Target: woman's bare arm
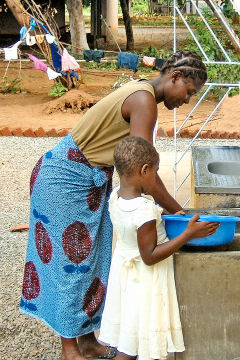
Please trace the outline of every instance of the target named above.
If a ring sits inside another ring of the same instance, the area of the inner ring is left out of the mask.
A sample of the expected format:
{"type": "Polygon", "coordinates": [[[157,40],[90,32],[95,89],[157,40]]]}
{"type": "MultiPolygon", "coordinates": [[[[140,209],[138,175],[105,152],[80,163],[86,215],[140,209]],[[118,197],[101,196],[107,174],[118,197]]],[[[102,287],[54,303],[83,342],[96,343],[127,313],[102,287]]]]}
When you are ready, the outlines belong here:
{"type": "MultiPolygon", "coordinates": [[[[150,92],[141,90],[134,93],[127,98],[124,102],[122,108],[122,114],[125,120],[130,122],[130,135],[135,136],[139,136],[147,140],[152,143],[153,141],[153,131],[156,123],[157,117],[157,107],[156,100],[150,92]]],[[[182,208],[172,196],[168,192],[159,176],[157,187],[153,188],[151,194],[156,202],[169,212],[171,213],[175,213],[180,210],[182,210],[182,208]]]]}
{"type": "Polygon", "coordinates": [[[157,105],[155,99],[151,93],[145,90],[141,90],[134,93],[127,98],[124,102],[122,106],[122,114],[125,120],[130,122],[130,135],[142,137],[152,143],[153,141],[153,131],[156,123],[157,117],[157,105]]]}

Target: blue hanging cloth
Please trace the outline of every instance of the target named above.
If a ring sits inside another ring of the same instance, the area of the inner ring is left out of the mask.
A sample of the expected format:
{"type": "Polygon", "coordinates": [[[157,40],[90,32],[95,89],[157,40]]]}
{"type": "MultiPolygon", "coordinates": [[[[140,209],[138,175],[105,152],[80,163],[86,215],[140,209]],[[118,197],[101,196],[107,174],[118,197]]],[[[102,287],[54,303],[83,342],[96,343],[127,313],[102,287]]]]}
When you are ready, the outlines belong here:
{"type": "Polygon", "coordinates": [[[160,68],[161,70],[162,65],[163,67],[164,59],[156,58],[155,67],[155,68],[159,70],[160,68]]]}
{"type": "Polygon", "coordinates": [[[24,25],[20,30],[20,41],[21,39],[22,41],[25,36],[28,30],[27,29],[24,25]]]}
{"type": "MultiPolygon", "coordinates": [[[[72,70],[70,73],[71,78],[72,77],[74,77],[78,80],[77,81],[79,80],[79,76],[77,72],[72,70]]],[[[62,70],[60,71],[62,75],[67,76],[67,72],[63,72],[62,70]]]]}
{"type": "MultiPolygon", "coordinates": [[[[48,45],[50,46],[50,47],[53,64],[54,67],[57,72],[60,72],[61,70],[61,56],[58,51],[59,51],[59,48],[57,47],[57,43],[56,41],[53,43],[48,45]]],[[[32,16],[30,25],[33,23],[37,24],[46,32],[44,33],[50,34],[49,30],[42,24],[36,21],[35,20],[32,16]]]]}
{"type": "Polygon", "coordinates": [[[134,70],[135,74],[138,70],[138,68],[139,56],[136,54],[125,52],[119,52],[118,55],[118,68],[122,67],[127,68],[134,70]]]}
{"type": "Polygon", "coordinates": [[[30,30],[33,31],[34,31],[37,24],[35,20],[33,18],[32,21],[30,23],[30,30]]]}
{"type": "Polygon", "coordinates": [[[35,20],[33,17],[30,17],[31,21],[30,26],[32,22],[36,24],[35,25],[34,27],[35,27],[37,23],[41,28],[42,26],[42,29],[46,32],[44,33],[49,33],[48,29],[42,24],[36,21],[35,20]]]}
{"type": "Polygon", "coordinates": [[[57,72],[60,72],[61,70],[61,56],[58,51],[59,51],[59,48],[53,43],[51,44],[49,44],[51,51],[52,58],[53,64],[54,67],[57,72]]]}
{"type": "Polygon", "coordinates": [[[84,60],[88,61],[87,62],[92,60],[98,63],[100,63],[102,57],[103,59],[104,55],[104,51],[102,50],[84,50],[83,54],[84,56],[84,60]]]}

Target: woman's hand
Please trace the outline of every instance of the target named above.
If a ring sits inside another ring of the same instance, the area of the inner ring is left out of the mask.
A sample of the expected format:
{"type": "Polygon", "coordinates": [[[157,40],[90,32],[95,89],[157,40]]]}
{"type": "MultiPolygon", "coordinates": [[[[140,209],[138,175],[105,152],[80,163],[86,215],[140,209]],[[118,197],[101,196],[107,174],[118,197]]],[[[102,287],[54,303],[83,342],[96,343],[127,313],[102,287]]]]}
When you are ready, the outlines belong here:
{"type": "Polygon", "coordinates": [[[185,215],[185,213],[183,209],[180,210],[175,213],[176,214],[185,215]]]}
{"type": "MultiPolygon", "coordinates": [[[[185,213],[183,209],[180,210],[174,213],[175,214],[185,215],[185,213]]],[[[167,215],[172,213],[168,212],[165,208],[164,210],[163,208],[162,215],[167,215]]]]}
{"type": "Polygon", "coordinates": [[[200,238],[208,236],[214,234],[217,230],[220,224],[219,222],[212,222],[202,221],[198,222],[199,216],[197,215],[195,215],[189,222],[187,227],[185,231],[188,236],[189,236],[190,240],[194,238],[200,238]]]}

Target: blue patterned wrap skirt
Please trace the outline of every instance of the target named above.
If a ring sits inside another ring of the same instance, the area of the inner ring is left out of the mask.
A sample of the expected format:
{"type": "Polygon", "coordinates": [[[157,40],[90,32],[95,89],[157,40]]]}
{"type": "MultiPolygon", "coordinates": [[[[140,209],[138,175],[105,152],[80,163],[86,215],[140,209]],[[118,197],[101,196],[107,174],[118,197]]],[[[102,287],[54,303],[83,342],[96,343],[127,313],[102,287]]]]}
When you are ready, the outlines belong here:
{"type": "Polygon", "coordinates": [[[59,142],[57,146],[42,156],[33,170],[30,181],[31,204],[30,209],[30,226],[22,293],[19,311],[41,319],[57,333],[66,338],[74,338],[91,332],[99,328],[101,319],[111,259],[112,241],[112,226],[108,210],[108,200],[111,189],[113,168],[102,168],[92,167],[88,161],[80,151],[69,134],[59,142]]]}

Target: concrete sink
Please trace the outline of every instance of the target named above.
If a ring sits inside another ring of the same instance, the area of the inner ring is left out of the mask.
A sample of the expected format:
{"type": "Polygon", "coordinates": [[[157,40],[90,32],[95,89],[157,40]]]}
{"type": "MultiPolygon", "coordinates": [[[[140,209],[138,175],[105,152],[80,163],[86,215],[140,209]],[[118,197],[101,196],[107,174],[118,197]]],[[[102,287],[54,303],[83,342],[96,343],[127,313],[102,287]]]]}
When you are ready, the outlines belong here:
{"type": "Polygon", "coordinates": [[[212,162],[207,165],[208,170],[209,172],[217,175],[232,176],[240,176],[240,160],[239,162],[233,161],[226,162],[222,161],[224,162],[212,162]]]}
{"type": "Polygon", "coordinates": [[[224,194],[240,194],[240,147],[236,146],[207,146],[197,147],[192,146],[192,164],[193,168],[195,193],[197,194],[201,193],[224,194]]]}

